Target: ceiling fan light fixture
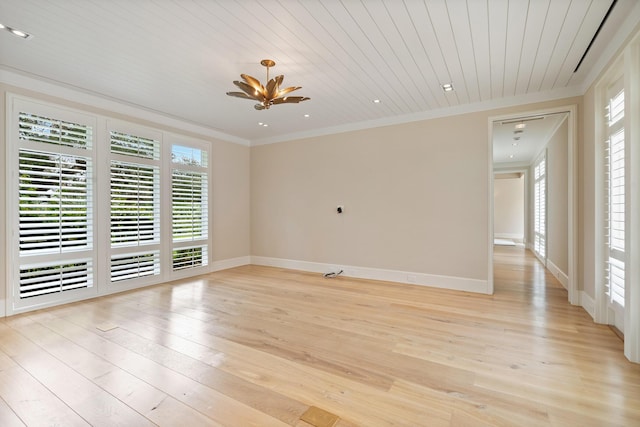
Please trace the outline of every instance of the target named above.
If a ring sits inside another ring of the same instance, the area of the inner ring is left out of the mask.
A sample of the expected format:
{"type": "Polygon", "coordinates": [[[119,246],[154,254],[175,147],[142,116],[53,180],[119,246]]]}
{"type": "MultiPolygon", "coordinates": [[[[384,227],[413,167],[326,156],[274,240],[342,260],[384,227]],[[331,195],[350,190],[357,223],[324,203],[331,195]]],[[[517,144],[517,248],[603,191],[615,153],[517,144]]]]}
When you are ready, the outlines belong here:
{"type": "Polygon", "coordinates": [[[311,98],[300,96],[285,96],[292,92],[301,88],[294,86],[283,89],[279,89],[285,76],[280,75],[269,80],[269,68],[275,66],[275,61],[268,59],[264,59],[259,63],[266,67],[267,82],[266,85],[262,85],[259,80],[251,76],[245,74],[241,74],[242,81],[234,81],[233,83],[243,91],[241,92],[227,92],[228,97],[229,96],[258,101],[253,107],[257,110],[269,109],[273,105],[288,103],[297,103],[308,100],[311,98]]]}

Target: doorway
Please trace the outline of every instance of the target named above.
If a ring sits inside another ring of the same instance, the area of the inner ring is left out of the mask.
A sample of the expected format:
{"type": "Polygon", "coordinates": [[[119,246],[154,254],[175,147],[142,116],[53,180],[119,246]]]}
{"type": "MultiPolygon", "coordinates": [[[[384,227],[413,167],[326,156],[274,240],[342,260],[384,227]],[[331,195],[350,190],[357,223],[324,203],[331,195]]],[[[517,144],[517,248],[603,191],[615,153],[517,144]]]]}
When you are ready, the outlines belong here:
{"type": "Polygon", "coordinates": [[[526,220],[525,216],[526,208],[526,192],[525,179],[527,171],[523,170],[494,171],[493,191],[494,195],[494,232],[493,236],[494,240],[494,246],[524,246],[526,243],[526,220]]]}
{"type": "Polygon", "coordinates": [[[577,246],[576,242],[577,212],[576,141],[577,117],[576,105],[489,118],[490,213],[489,236],[489,291],[493,294],[493,267],[494,239],[497,235],[494,186],[494,174],[499,173],[523,171],[525,199],[524,217],[525,229],[523,241],[527,248],[533,250],[536,236],[544,236],[545,247],[543,263],[568,291],[570,304],[579,304],[579,294],[577,290],[577,246]],[[535,206],[536,183],[533,177],[536,163],[543,155],[545,159],[545,181],[538,183],[538,190],[544,190],[545,197],[541,204],[535,206]],[[535,226],[536,218],[540,222],[535,226]]]}

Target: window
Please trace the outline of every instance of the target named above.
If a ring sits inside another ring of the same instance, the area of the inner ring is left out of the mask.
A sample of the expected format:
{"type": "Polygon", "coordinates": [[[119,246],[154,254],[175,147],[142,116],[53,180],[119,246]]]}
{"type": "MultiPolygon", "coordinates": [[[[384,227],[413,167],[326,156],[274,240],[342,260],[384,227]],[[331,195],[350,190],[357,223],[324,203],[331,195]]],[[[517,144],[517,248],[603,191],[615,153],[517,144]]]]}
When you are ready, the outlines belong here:
{"type": "Polygon", "coordinates": [[[111,282],[121,282],[160,274],[160,140],[111,130],[109,134],[110,140],[110,240],[111,247],[110,272],[111,282]]]}
{"type": "Polygon", "coordinates": [[[172,165],[172,226],[173,248],[172,254],[173,270],[175,271],[208,265],[208,188],[207,151],[197,148],[174,144],[171,151],[172,165]]]}
{"type": "Polygon", "coordinates": [[[604,180],[605,206],[605,286],[610,305],[613,310],[619,312],[616,316],[619,329],[624,330],[620,327],[625,301],[625,212],[626,208],[625,193],[625,140],[624,117],[624,92],[621,79],[609,88],[605,110],[606,124],[606,139],[604,144],[605,174],[604,180]]]}
{"type": "Polygon", "coordinates": [[[7,146],[7,210],[9,237],[6,242],[9,260],[8,283],[12,284],[9,314],[81,299],[207,272],[210,246],[209,186],[210,180],[210,143],[197,140],[189,140],[164,132],[11,95],[6,99],[10,117],[8,128],[10,142],[7,146]]]}
{"type": "Polygon", "coordinates": [[[57,298],[72,291],[92,288],[94,284],[94,232],[93,228],[94,194],[93,180],[94,174],[93,132],[94,124],[82,117],[76,117],[61,111],[59,115],[35,112],[20,108],[17,112],[17,131],[14,135],[14,141],[17,151],[14,158],[17,164],[17,174],[15,184],[17,207],[15,218],[17,232],[14,236],[18,262],[16,266],[17,286],[14,291],[17,306],[34,305],[57,298]]]}
{"type": "Polygon", "coordinates": [[[546,152],[536,162],[534,168],[534,251],[543,261],[546,257],[546,152]]]}

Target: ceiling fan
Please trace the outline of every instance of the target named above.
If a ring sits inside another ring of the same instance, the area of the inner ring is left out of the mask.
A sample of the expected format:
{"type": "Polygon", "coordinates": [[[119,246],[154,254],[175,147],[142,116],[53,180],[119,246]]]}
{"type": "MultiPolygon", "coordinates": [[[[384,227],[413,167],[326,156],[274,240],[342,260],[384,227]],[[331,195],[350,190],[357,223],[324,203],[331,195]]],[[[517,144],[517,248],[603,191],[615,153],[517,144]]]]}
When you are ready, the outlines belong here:
{"type": "Polygon", "coordinates": [[[253,107],[257,110],[269,109],[273,105],[288,103],[297,103],[311,99],[309,97],[297,96],[287,96],[288,93],[299,89],[302,87],[290,87],[283,89],[279,89],[285,76],[281,75],[269,80],[269,68],[275,66],[275,61],[268,59],[263,59],[260,63],[267,68],[267,82],[265,87],[258,80],[251,76],[245,74],[241,74],[243,81],[234,81],[233,83],[240,88],[243,92],[227,92],[227,95],[244,99],[255,100],[259,102],[253,107]]]}

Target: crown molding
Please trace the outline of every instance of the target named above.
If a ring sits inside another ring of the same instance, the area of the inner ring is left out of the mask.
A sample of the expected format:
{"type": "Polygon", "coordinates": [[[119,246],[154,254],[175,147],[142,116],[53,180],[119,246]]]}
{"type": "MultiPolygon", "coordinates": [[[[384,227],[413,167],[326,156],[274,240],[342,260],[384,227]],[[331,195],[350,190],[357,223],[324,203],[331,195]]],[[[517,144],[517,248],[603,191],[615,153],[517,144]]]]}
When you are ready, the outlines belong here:
{"type": "Polygon", "coordinates": [[[181,118],[173,116],[119,100],[107,97],[56,81],[33,75],[15,71],[0,65],[0,83],[40,93],[45,95],[52,96],[106,110],[123,114],[135,118],[148,121],[170,127],[175,129],[246,146],[250,146],[250,141],[245,139],[222,132],[218,130],[187,121],[181,118]]]}
{"type": "Polygon", "coordinates": [[[568,98],[584,95],[578,85],[565,88],[498,99],[421,112],[403,115],[353,123],[301,132],[293,133],[272,137],[252,140],[250,146],[256,146],[316,137],[387,126],[403,124],[412,122],[459,115],[511,107],[568,98]]]}

